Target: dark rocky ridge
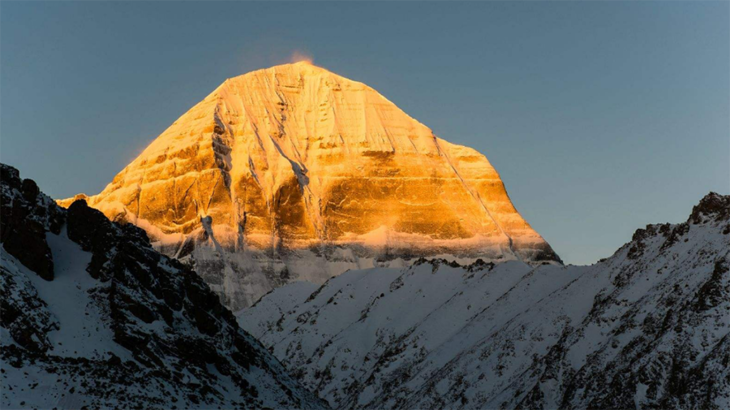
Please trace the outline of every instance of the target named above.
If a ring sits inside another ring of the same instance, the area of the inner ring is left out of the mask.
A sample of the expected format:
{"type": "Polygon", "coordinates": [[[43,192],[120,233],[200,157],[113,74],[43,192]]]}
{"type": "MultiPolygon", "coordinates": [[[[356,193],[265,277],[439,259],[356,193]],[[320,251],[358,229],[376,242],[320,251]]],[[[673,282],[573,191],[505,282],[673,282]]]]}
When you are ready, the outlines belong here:
{"type": "Polygon", "coordinates": [[[58,234],[60,230],[63,219],[62,211],[47,197],[41,194],[35,182],[29,179],[21,180],[18,171],[12,167],[2,166],[0,170],[0,180],[2,180],[2,196],[3,200],[0,206],[0,241],[8,252],[44,279],[53,280],[53,259],[45,237],[46,230],[58,234]],[[19,192],[22,199],[14,201],[10,200],[12,190],[19,192]]]}
{"type": "Polygon", "coordinates": [[[322,408],[327,406],[292,379],[277,360],[265,351],[255,339],[239,328],[232,313],[221,305],[218,298],[194,272],[177,261],[161,255],[152,248],[145,232],[137,227],[111,222],[100,212],[88,207],[83,200],[75,201],[66,212],[41,192],[32,180],[21,180],[17,169],[1,164],[1,239],[4,252],[0,278],[2,345],[3,408],[23,407],[24,403],[39,407],[209,408],[224,407],[266,408],[271,407],[322,408]],[[68,295],[69,299],[88,296],[92,302],[87,313],[98,310],[102,313],[98,327],[110,329],[109,346],[117,345],[130,354],[126,360],[111,352],[88,357],[66,354],[56,338],[57,332],[72,328],[72,324],[65,323],[59,306],[51,306],[43,298],[31,276],[35,273],[54,287],[54,251],[47,240],[48,235],[54,235],[55,240],[72,241],[91,256],[86,271],[96,284],[81,295],[68,295]],[[40,386],[38,395],[31,392],[40,386]]]}

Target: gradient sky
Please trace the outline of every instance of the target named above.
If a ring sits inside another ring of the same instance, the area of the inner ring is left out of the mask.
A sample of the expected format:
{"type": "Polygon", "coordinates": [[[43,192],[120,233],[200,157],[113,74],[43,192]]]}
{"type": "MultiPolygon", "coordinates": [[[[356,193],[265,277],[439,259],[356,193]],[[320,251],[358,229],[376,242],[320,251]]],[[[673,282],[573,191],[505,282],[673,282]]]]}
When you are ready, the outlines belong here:
{"type": "Polygon", "coordinates": [[[700,198],[710,191],[730,194],[730,63],[729,2],[386,3],[80,2],[1,2],[0,7],[0,161],[19,167],[22,176],[34,179],[45,193],[60,199],[81,192],[94,195],[171,123],[227,78],[288,61],[294,52],[313,56],[315,64],[373,87],[447,141],[471,146],[484,153],[502,176],[516,208],[568,263],[586,264],[608,256],[630,239],[634,230],[650,223],[684,221],[700,198]]]}

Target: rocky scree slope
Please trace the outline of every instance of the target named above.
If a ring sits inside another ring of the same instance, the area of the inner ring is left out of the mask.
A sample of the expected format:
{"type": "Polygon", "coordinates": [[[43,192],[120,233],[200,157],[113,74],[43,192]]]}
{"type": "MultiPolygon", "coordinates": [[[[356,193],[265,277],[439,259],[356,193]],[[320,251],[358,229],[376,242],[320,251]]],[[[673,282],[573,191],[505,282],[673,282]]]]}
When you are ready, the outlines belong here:
{"type": "Polygon", "coordinates": [[[652,225],[636,231],[631,241],[610,257],[591,266],[531,266],[518,261],[496,264],[479,262],[466,266],[436,260],[422,261],[404,269],[375,268],[347,272],[318,287],[308,284],[293,284],[277,289],[238,314],[242,326],[257,337],[308,387],[316,390],[336,409],[418,409],[553,408],[730,409],[730,197],[712,193],[701,200],[685,223],[652,225]]]}
{"type": "Polygon", "coordinates": [[[145,229],[156,247],[165,254],[190,262],[232,310],[247,306],[275,287],[298,280],[320,283],[346,270],[377,266],[405,266],[419,257],[449,257],[467,263],[479,258],[492,260],[561,261],[547,243],[518,213],[511,202],[500,177],[484,155],[472,149],[446,142],[370,87],[304,62],[263,69],[227,80],[177,120],[111,181],[100,194],[59,201],[64,207],[81,198],[113,220],[125,220],[145,229]]]}
{"type": "Polygon", "coordinates": [[[2,379],[1,408],[311,408],[327,408],[325,403],[299,385],[257,341],[239,328],[232,313],[220,304],[218,298],[194,272],[180,263],[153,250],[144,231],[134,226],[112,223],[102,214],[78,200],[65,211],[41,192],[31,179],[21,180],[16,169],[0,164],[0,344],[0,371],[2,379]]]}

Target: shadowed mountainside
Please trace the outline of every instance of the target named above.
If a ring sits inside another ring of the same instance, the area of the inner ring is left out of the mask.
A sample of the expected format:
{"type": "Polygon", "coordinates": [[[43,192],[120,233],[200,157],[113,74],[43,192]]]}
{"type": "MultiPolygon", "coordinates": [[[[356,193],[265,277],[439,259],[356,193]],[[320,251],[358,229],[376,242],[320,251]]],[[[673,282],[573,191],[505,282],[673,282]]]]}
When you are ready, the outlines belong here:
{"type": "Polygon", "coordinates": [[[2,383],[1,408],[157,408],[162,409],[232,407],[255,408],[327,408],[326,404],[300,386],[254,338],[239,328],[232,313],[221,305],[218,298],[196,274],[184,265],[153,250],[144,231],[134,226],[114,223],[82,201],[75,202],[66,210],[59,207],[29,179],[21,180],[16,169],[0,163],[0,240],[0,328],[2,383]]]}
{"type": "Polygon", "coordinates": [[[336,409],[411,409],[560,408],[727,409],[730,405],[730,197],[712,193],[701,200],[685,223],[652,225],[636,231],[631,240],[610,257],[591,266],[531,266],[521,262],[460,264],[425,259],[405,269],[379,268],[349,271],[319,287],[299,282],[275,290],[253,306],[238,313],[240,324],[257,337],[307,386],[316,390],[336,409]]]}

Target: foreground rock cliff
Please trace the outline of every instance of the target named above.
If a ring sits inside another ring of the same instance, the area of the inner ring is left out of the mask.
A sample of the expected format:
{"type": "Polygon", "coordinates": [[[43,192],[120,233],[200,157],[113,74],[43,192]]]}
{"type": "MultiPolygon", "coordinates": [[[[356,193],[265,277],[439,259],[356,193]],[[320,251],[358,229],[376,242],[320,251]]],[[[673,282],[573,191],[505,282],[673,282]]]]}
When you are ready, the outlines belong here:
{"type": "Polygon", "coordinates": [[[257,341],[239,328],[233,316],[195,273],[175,260],[161,255],[152,249],[144,232],[133,226],[113,223],[80,200],[64,210],[41,192],[33,181],[20,179],[16,169],[0,164],[0,376],[2,380],[0,407],[4,409],[31,408],[156,408],[160,409],[191,408],[326,408],[326,404],[301,387],[257,341]]]}
{"type": "MultiPolygon", "coordinates": [[[[158,249],[170,256],[193,262],[196,269],[228,306],[235,309],[249,305],[271,289],[296,279],[321,283],[347,269],[386,265],[405,266],[407,261],[423,256],[450,255],[466,263],[480,258],[494,261],[515,260],[530,262],[560,261],[547,243],[525,221],[514,208],[496,171],[484,156],[470,148],[454,145],[436,137],[430,129],[413,119],[373,89],[307,63],[296,63],[261,70],[228,80],[169,127],[143,153],[118,174],[102,193],[89,197],[78,195],[111,219],[129,221],[145,229],[158,249]]],[[[66,207],[74,200],[58,201],[66,207]]]]}
{"type": "Polygon", "coordinates": [[[531,266],[518,261],[499,264],[479,263],[464,266],[444,261],[422,261],[404,269],[375,268],[348,272],[320,286],[297,282],[274,291],[240,314],[240,324],[263,342],[305,384],[338,409],[668,409],[730,409],[730,197],[711,194],[701,200],[685,223],[653,225],[637,230],[631,241],[609,258],[589,267],[531,266]]]}

